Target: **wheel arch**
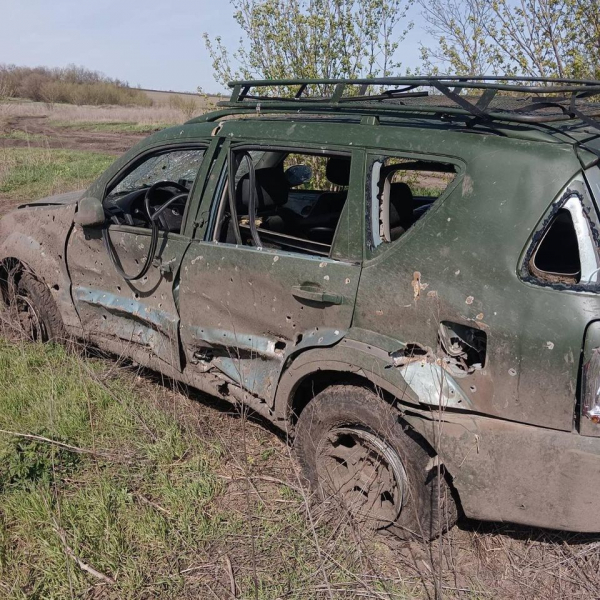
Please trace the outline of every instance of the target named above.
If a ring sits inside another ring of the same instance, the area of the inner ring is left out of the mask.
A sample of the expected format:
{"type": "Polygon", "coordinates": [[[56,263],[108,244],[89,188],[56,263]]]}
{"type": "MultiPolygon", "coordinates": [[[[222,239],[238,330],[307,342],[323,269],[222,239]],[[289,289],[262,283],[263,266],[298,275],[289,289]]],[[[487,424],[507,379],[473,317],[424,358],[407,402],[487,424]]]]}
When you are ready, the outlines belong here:
{"type": "Polygon", "coordinates": [[[399,409],[399,418],[411,433],[428,451],[432,457],[439,456],[444,467],[446,478],[456,499],[460,503],[459,493],[453,482],[452,466],[446,464],[443,451],[439,447],[435,427],[431,427],[431,413],[421,406],[417,395],[400,374],[398,369],[389,367],[392,363],[388,353],[362,343],[356,343],[352,340],[343,340],[334,347],[307,350],[298,356],[283,372],[275,396],[274,412],[292,435],[298,418],[310,401],[319,393],[329,387],[342,384],[363,387],[368,389],[382,398],[389,404],[399,409]]]}
{"type": "Polygon", "coordinates": [[[80,329],[80,322],[71,298],[71,284],[66,261],[66,247],[75,206],[55,206],[40,208],[28,208],[15,211],[4,217],[0,223],[0,268],[4,270],[3,276],[11,269],[30,272],[48,287],[66,327],[75,333],[80,329]]]}

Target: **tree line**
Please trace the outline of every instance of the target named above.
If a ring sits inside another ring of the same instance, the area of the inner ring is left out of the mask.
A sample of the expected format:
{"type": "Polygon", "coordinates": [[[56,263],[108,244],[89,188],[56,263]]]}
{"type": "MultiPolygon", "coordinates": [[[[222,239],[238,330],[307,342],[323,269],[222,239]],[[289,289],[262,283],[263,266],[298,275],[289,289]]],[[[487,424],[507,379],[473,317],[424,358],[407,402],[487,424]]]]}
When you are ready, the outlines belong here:
{"type": "Polygon", "coordinates": [[[34,67],[34,68],[0,64],[0,99],[14,97],[49,103],[68,103],[80,105],[139,105],[148,106],[152,104],[151,99],[142,91],[129,87],[126,82],[110,78],[98,72],[74,65],[63,68],[34,67]]]}

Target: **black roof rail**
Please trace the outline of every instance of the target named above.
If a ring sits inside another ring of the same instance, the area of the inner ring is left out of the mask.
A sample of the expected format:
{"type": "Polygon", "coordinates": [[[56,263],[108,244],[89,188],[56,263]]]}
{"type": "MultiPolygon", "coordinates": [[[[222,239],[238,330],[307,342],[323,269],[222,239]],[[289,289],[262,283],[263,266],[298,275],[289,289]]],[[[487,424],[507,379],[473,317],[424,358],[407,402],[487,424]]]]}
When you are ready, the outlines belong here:
{"type": "Polygon", "coordinates": [[[292,79],[235,81],[228,84],[232,91],[230,99],[217,104],[225,109],[196,118],[192,122],[213,121],[228,115],[253,113],[262,111],[270,113],[283,112],[357,114],[378,114],[396,116],[419,113],[451,117],[473,123],[501,121],[525,124],[538,124],[561,121],[578,120],[600,130],[600,104],[588,103],[587,99],[600,95],[600,81],[591,80],[498,76],[492,77],[440,76],[436,77],[398,77],[347,79],[292,79]],[[277,88],[284,91],[284,95],[273,94],[277,88]],[[307,96],[307,90],[314,94],[307,96]]]}

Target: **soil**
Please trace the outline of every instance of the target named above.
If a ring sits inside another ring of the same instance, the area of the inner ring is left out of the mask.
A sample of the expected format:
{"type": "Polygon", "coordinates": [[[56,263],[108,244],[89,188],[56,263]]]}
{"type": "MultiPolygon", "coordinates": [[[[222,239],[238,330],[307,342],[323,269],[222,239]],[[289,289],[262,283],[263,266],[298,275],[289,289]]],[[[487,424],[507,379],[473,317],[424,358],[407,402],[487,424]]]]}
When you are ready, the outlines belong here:
{"type": "Polygon", "coordinates": [[[51,127],[48,117],[44,116],[11,117],[4,128],[6,133],[13,131],[22,131],[32,136],[32,139],[0,139],[0,148],[19,147],[33,147],[56,148],[71,150],[85,150],[117,155],[121,154],[145,137],[147,134],[137,134],[113,132],[99,132],[79,131],[71,128],[51,127]]]}

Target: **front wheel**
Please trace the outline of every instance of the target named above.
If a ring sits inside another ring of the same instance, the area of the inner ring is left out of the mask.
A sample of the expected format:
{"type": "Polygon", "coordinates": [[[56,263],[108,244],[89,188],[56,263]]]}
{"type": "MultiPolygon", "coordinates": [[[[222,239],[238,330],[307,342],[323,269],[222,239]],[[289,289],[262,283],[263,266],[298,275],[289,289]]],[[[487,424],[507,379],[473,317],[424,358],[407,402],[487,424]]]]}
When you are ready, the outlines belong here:
{"type": "Polygon", "coordinates": [[[335,499],[360,526],[378,530],[386,530],[403,539],[431,539],[440,535],[457,521],[457,507],[446,479],[429,452],[415,434],[400,422],[398,411],[368,389],[346,385],[338,385],[326,389],[315,397],[302,412],[297,424],[294,447],[304,475],[310,484],[322,497],[335,499]]]}
{"type": "Polygon", "coordinates": [[[60,314],[48,287],[30,272],[23,272],[18,279],[12,286],[14,295],[11,302],[16,314],[20,328],[24,336],[31,340],[41,342],[64,342],[66,338],[66,332],[60,314]]]}

